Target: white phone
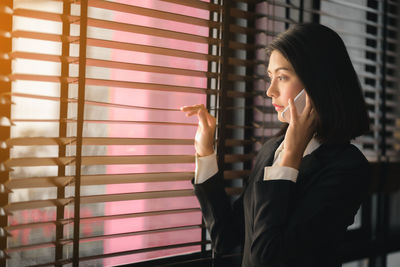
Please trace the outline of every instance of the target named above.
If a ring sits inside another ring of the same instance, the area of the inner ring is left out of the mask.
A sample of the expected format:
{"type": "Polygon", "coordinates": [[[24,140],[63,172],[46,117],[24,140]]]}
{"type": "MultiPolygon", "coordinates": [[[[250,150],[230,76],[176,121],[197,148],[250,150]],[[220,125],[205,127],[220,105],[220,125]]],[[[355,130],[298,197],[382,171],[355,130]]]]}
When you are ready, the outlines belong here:
{"type": "MultiPolygon", "coordinates": [[[[299,92],[299,94],[295,97],[294,102],[298,114],[300,115],[304,109],[305,108],[306,100],[306,96],[305,89],[303,89],[303,90],[299,92]]],[[[290,121],[290,114],[289,105],[283,110],[282,115],[282,117],[285,121],[289,123],[290,121]]]]}

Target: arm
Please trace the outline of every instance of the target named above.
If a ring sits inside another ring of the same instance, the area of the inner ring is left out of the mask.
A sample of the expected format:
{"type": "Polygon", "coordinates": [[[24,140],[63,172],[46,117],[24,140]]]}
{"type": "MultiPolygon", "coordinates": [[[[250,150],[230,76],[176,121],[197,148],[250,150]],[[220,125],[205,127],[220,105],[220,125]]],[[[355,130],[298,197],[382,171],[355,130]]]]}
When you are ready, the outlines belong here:
{"type": "Polygon", "coordinates": [[[218,253],[227,252],[243,242],[244,236],[244,226],[243,203],[243,194],[231,205],[230,201],[224,189],[222,178],[217,174],[201,184],[194,184],[194,191],[199,201],[206,226],[210,233],[213,247],[218,253]]]}
{"type": "Polygon", "coordinates": [[[218,171],[218,168],[214,154],[214,138],[216,125],[216,121],[215,117],[211,116],[203,105],[184,106],[180,109],[187,114],[185,116],[190,116],[197,115],[199,120],[198,126],[195,137],[195,147],[197,156],[196,163],[199,163],[200,157],[213,157],[212,163],[208,162],[207,164],[209,168],[205,171],[201,166],[196,164],[196,169],[195,178],[192,182],[194,187],[194,191],[199,201],[206,225],[210,233],[213,244],[213,248],[218,252],[222,252],[227,251],[234,247],[240,242],[244,235],[243,220],[243,206],[241,197],[231,206],[230,201],[224,190],[223,184],[223,180],[218,171]],[[208,178],[209,174],[213,177],[208,178]]]}
{"type": "Polygon", "coordinates": [[[195,159],[195,167],[196,165],[195,171],[194,184],[200,184],[204,182],[213,176],[218,172],[218,167],[216,154],[215,152],[209,156],[201,157],[196,154],[195,159]]]}
{"type": "Polygon", "coordinates": [[[282,262],[303,256],[319,250],[324,247],[330,246],[332,242],[338,239],[352,221],[367,191],[369,182],[368,163],[363,161],[358,164],[343,166],[332,164],[319,173],[312,187],[301,199],[293,199],[295,183],[288,181],[259,181],[255,188],[254,196],[256,205],[255,209],[254,230],[251,248],[251,256],[254,263],[263,266],[275,262],[282,262]],[[289,215],[290,205],[295,200],[297,205],[293,215],[289,215]]]}

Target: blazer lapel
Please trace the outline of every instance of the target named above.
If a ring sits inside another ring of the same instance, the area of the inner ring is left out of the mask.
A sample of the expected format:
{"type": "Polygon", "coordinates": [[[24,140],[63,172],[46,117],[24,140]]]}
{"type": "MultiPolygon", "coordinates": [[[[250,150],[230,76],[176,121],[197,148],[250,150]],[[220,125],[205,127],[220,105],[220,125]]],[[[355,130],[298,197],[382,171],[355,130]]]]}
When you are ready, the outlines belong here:
{"type": "Polygon", "coordinates": [[[254,177],[259,177],[261,172],[263,173],[264,169],[264,167],[273,165],[274,155],[276,150],[279,146],[280,144],[283,140],[284,136],[280,136],[280,137],[274,139],[270,141],[266,142],[260,150],[257,156],[253,170],[256,172],[252,172],[250,179],[254,177]]]}

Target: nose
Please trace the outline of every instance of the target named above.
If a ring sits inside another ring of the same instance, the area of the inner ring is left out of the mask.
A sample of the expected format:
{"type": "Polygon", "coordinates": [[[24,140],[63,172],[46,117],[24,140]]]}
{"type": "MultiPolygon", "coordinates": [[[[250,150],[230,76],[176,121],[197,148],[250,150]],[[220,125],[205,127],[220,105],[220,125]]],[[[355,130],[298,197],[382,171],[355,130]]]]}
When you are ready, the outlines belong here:
{"type": "Polygon", "coordinates": [[[267,83],[268,89],[267,87],[266,95],[271,98],[273,97],[277,97],[279,95],[279,91],[277,90],[276,85],[272,79],[271,81],[268,85],[267,83]]]}

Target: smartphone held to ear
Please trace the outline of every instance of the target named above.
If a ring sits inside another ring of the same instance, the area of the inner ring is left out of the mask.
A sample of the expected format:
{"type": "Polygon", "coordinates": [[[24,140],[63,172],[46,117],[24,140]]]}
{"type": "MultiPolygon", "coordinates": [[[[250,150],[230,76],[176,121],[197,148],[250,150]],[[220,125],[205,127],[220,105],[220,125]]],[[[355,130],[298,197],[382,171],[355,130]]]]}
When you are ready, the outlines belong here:
{"type": "MultiPolygon", "coordinates": [[[[297,113],[300,115],[304,109],[305,108],[306,100],[306,93],[304,88],[303,90],[299,92],[299,93],[294,99],[294,103],[296,107],[297,113]]],[[[282,117],[285,121],[289,123],[290,121],[290,113],[289,104],[282,112],[282,117]]]]}

